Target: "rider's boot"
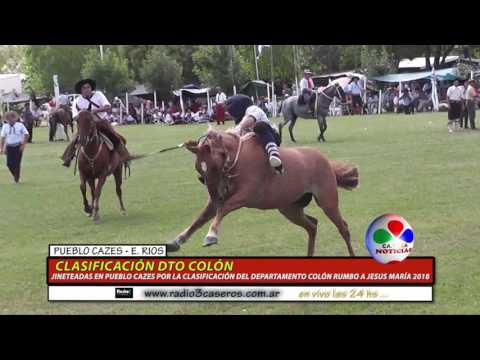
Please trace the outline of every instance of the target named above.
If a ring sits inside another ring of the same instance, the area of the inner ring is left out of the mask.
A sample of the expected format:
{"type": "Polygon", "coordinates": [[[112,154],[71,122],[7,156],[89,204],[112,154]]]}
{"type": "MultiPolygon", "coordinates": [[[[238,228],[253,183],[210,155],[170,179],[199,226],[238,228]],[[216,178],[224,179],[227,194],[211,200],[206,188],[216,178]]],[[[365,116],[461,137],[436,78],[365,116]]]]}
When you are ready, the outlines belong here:
{"type": "Polygon", "coordinates": [[[77,138],[74,138],[67,147],[64,153],[61,158],[64,161],[62,165],[66,167],[69,167],[71,162],[75,156],[76,150],[76,148],[77,138]]]}
{"type": "Polygon", "coordinates": [[[274,142],[270,142],[265,146],[271,167],[275,168],[277,174],[283,174],[283,165],[279,154],[278,147],[274,142]]]}

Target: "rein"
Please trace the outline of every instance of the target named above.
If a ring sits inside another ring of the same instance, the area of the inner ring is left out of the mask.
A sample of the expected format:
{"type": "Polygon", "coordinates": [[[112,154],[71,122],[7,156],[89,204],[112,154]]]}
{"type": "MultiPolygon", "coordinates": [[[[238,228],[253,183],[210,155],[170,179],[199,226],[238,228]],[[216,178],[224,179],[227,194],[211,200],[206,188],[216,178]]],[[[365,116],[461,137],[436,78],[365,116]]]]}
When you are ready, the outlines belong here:
{"type": "Polygon", "coordinates": [[[239,135],[233,133],[229,133],[232,135],[238,138],[239,139],[239,143],[233,163],[227,168],[226,169],[226,164],[227,164],[229,160],[229,155],[225,164],[223,172],[228,178],[232,178],[238,176],[238,174],[234,175],[230,174],[230,172],[234,169],[238,162],[239,156],[242,148],[242,144],[246,141],[247,141],[254,137],[254,133],[250,133],[248,134],[244,137],[240,137],[239,135]]]}
{"type": "Polygon", "coordinates": [[[90,138],[89,136],[87,139],[87,143],[84,147],[83,145],[80,146],[78,151],[77,154],[77,162],[78,160],[78,152],[81,152],[82,154],[87,160],[91,168],[93,173],[94,173],[95,169],[95,162],[99,155],[100,155],[104,142],[102,138],[101,137],[99,142],[98,140],[99,138],[97,129],[94,130],[94,135],[90,138]],[[93,157],[91,157],[87,154],[85,150],[85,146],[93,142],[94,141],[94,139],[97,144],[99,143],[98,149],[96,153],[93,157]]]}

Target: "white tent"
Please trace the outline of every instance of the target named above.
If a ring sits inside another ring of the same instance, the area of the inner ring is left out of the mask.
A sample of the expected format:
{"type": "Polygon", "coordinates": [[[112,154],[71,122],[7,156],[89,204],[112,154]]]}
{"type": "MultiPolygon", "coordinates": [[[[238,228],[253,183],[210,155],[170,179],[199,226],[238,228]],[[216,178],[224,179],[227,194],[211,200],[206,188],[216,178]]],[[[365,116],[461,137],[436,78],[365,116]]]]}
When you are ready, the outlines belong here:
{"type": "Polygon", "coordinates": [[[180,103],[182,111],[182,116],[185,112],[183,100],[184,93],[188,94],[200,96],[206,96],[207,98],[207,108],[210,113],[211,109],[211,105],[209,91],[210,93],[210,88],[197,89],[193,88],[183,88],[172,92],[174,95],[179,97],[180,99],[180,103]]]}

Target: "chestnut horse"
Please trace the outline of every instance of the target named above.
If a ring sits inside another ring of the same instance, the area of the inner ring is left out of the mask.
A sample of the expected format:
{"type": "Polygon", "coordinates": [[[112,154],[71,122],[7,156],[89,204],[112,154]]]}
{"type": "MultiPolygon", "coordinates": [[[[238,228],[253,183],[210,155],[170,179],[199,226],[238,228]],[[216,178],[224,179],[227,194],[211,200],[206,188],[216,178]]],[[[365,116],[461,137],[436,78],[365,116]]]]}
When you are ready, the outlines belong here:
{"type": "Polygon", "coordinates": [[[122,170],[125,165],[120,160],[120,155],[116,152],[111,152],[108,148],[104,138],[100,136],[95,123],[94,115],[87,111],[80,111],[77,117],[78,137],[80,146],[78,158],[78,164],[81,183],[80,188],[83,197],[84,207],[84,212],[89,216],[93,216],[93,222],[98,223],[100,219],[99,212],[99,201],[103,187],[108,176],[113,174],[116,182],[116,192],[119,200],[121,213],[125,215],[125,210],[122,198],[122,170]],[[92,205],[89,205],[86,195],[86,185],[87,181],[91,190],[92,205]],[[95,186],[95,179],[99,180],[95,186]]]}
{"type": "Polygon", "coordinates": [[[49,140],[50,142],[54,141],[55,136],[57,129],[57,124],[62,124],[66,135],[67,141],[71,141],[68,134],[68,125],[70,125],[73,134],[74,129],[73,128],[73,121],[70,112],[69,112],[63,108],[59,108],[51,113],[49,117],[49,123],[50,127],[49,136],[49,140]]]}
{"type": "Polygon", "coordinates": [[[263,148],[253,133],[240,137],[233,133],[210,129],[199,141],[189,141],[185,144],[187,149],[196,155],[196,169],[200,175],[199,180],[207,187],[209,198],[205,208],[189,227],[179,234],[175,240],[167,244],[167,251],[177,251],[192,235],[195,231],[214,218],[203,244],[209,246],[218,242],[218,234],[221,222],[228,213],[243,207],[261,209],[277,209],[291,222],[305,229],[308,234],[308,256],[313,256],[317,229],[317,219],[304,213],[304,209],[310,202],[313,197],[318,205],[335,225],[346,243],[350,256],[354,256],[348,225],[341,215],[339,208],[338,187],[351,190],[357,187],[359,175],[357,167],[347,164],[329,160],[317,149],[305,147],[301,148],[279,148],[285,172],[283,175],[277,175],[269,165],[263,148]]]}

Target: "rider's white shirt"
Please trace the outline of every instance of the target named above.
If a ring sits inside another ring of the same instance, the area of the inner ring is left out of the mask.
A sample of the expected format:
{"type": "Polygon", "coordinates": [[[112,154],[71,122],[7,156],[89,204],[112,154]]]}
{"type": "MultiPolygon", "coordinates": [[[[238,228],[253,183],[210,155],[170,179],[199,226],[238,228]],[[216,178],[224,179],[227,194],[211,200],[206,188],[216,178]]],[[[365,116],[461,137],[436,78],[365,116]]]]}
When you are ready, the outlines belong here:
{"type": "MultiPolygon", "coordinates": [[[[89,110],[90,102],[82,96],[79,96],[74,102],[72,108],[73,117],[75,118],[81,110],[89,110]]],[[[110,104],[110,103],[102,92],[98,91],[95,91],[90,99],[94,103],[99,107],[103,107],[110,104]]],[[[97,115],[104,120],[107,114],[106,112],[97,113],[97,115]]],[[[92,110],[98,107],[94,106],[96,105],[92,105],[92,110]]]]}
{"type": "MultiPolygon", "coordinates": [[[[309,80],[305,78],[302,78],[299,85],[301,90],[306,89],[310,89],[309,84],[309,80]]],[[[312,91],[314,86],[313,81],[314,80],[310,79],[310,84],[312,91]]]]}
{"type": "Polygon", "coordinates": [[[263,121],[268,123],[271,124],[270,121],[265,113],[262,109],[255,105],[252,105],[246,109],[245,116],[252,116],[257,122],[259,121],[263,121]]]}
{"type": "Polygon", "coordinates": [[[278,132],[278,127],[273,123],[270,120],[262,109],[255,105],[251,105],[253,106],[248,107],[245,113],[245,116],[250,116],[254,117],[257,122],[261,121],[267,123],[274,129],[278,132]]]}

